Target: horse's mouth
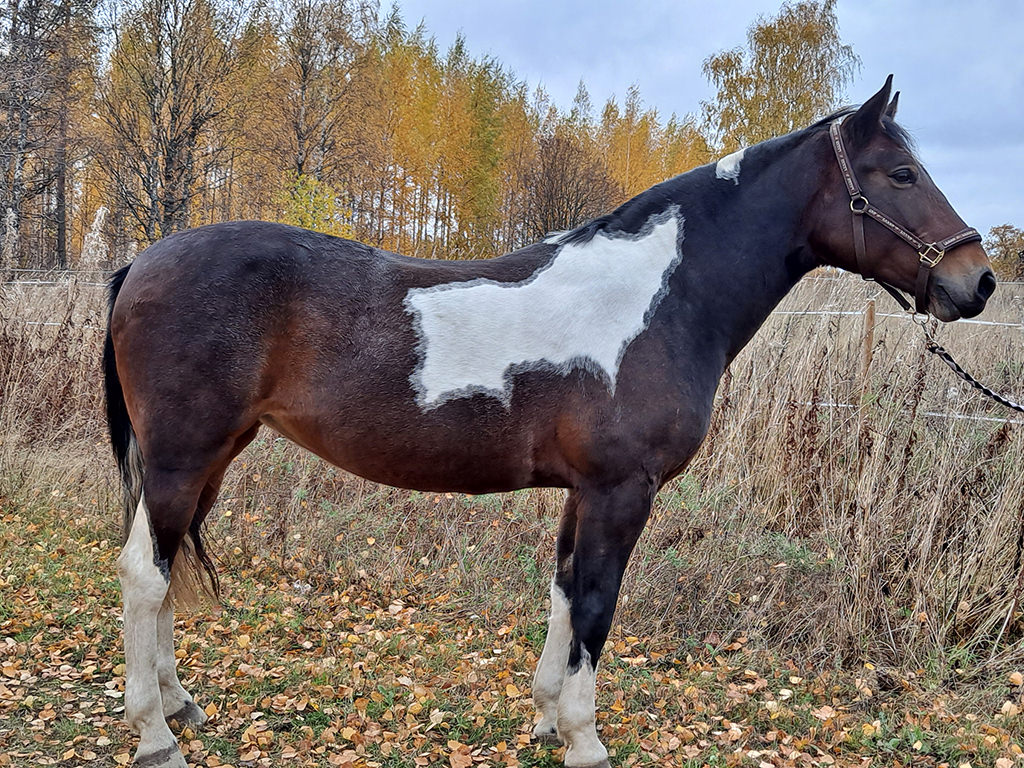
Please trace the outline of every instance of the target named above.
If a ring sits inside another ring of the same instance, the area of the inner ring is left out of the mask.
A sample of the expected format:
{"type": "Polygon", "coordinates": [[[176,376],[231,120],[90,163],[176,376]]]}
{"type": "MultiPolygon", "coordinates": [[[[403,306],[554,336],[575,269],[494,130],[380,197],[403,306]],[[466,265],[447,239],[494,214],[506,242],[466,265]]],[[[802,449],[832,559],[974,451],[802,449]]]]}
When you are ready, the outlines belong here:
{"type": "Polygon", "coordinates": [[[941,321],[950,322],[960,319],[967,319],[975,317],[982,312],[986,305],[988,296],[983,297],[977,294],[969,300],[963,301],[957,301],[943,285],[935,283],[929,308],[934,316],[941,321]]]}

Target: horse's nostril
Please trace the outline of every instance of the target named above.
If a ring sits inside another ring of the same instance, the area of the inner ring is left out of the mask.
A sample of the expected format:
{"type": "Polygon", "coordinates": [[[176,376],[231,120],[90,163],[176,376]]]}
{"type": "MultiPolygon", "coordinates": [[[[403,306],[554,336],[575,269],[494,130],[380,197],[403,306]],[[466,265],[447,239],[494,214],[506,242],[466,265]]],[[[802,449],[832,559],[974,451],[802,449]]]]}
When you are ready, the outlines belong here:
{"type": "Polygon", "coordinates": [[[985,301],[993,294],[997,284],[996,278],[991,270],[986,270],[982,275],[978,283],[977,292],[978,297],[985,301]]]}

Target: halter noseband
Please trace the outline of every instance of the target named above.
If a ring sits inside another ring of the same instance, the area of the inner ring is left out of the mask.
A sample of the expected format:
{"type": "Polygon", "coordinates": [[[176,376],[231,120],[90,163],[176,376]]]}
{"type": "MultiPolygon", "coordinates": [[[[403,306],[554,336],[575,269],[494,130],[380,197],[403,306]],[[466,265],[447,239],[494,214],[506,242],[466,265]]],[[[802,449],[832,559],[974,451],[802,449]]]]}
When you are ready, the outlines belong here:
{"type": "Polygon", "coordinates": [[[927,243],[905,227],[873,206],[861,191],[845,148],[840,129],[841,121],[837,120],[830,124],[829,130],[833,148],[850,197],[850,208],[852,213],[855,254],[857,269],[865,280],[874,280],[895,298],[905,310],[911,311],[911,304],[894,286],[866,275],[863,269],[863,261],[866,251],[863,225],[864,215],[868,215],[906,242],[918,252],[919,264],[916,282],[914,311],[919,314],[927,314],[927,294],[932,268],[938,264],[949,249],[970,242],[983,240],[975,228],[967,227],[955,234],[937,242],[927,243]]]}

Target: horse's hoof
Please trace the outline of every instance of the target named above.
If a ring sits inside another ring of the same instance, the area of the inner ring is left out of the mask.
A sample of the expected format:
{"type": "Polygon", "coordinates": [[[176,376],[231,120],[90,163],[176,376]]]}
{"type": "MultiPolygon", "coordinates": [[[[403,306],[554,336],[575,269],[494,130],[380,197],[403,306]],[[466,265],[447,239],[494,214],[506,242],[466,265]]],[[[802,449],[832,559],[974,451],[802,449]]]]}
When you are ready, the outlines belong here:
{"type": "Polygon", "coordinates": [[[547,747],[560,747],[563,743],[556,731],[545,731],[545,732],[533,734],[533,739],[536,744],[547,747]]]}
{"type": "Polygon", "coordinates": [[[183,756],[178,748],[176,744],[163,749],[144,755],[138,755],[132,764],[133,768],[188,768],[183,756]]]}
{"type": "Polygon", "coordinates": [[[183,707],[173,714],[166,717],[165,720],[171,726],[172,730],[180,731],[187,727],[197,730],[203,726],[208,720],[206,713],[193,702],[188,700],[183,707]]]}
{"type": "Polygon", "coordinates": [[[596,751],[599,755],[604,749],[590,751],[590,755],[585,755],[573,754],[574,750],[571,745],[564,756],[564,768],[610,768],[610,764],[606,752],[604,757],[596,762],[586,762],[588,763],[577,762],[580,758],[585,759],[593,759],[596,751]]]}

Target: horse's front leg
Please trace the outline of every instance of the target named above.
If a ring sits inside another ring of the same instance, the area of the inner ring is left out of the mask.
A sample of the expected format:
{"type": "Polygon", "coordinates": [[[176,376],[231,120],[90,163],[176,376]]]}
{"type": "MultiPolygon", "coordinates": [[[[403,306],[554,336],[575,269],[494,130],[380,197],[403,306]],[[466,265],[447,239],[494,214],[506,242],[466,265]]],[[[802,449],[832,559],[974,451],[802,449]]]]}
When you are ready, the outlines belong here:
{"type": "Polygon", "coordinates": [[[565,672],[557,707],[557,732],[566,746],[565,765],[570,768],[605,768],[609,767],[607,750],[597,737],[595,721],[595,695],[596,671],[601,651],[609,631],[624,571],[630,555],[649,516],[656,485],[649,477],[640,477],[613,488],[588,488],[579,490],[575,543],[565,585],[571,629],[565,672]]]}
{"type": "Polygon", "coordinates": [[[572,632],[567,594],[570,586],[571,576],[571,560],[575,545],[579,494],[575,491],[570,491],[561,515],[556,545],[556,564],[550,590],[551,610],[545,643],[534,677],[532,693],[535,704],[541,717],[533,731],[534,738],[543,744],[556,745],[561,743],[557,730],[558,704],[566,672],[572,632]]]}

